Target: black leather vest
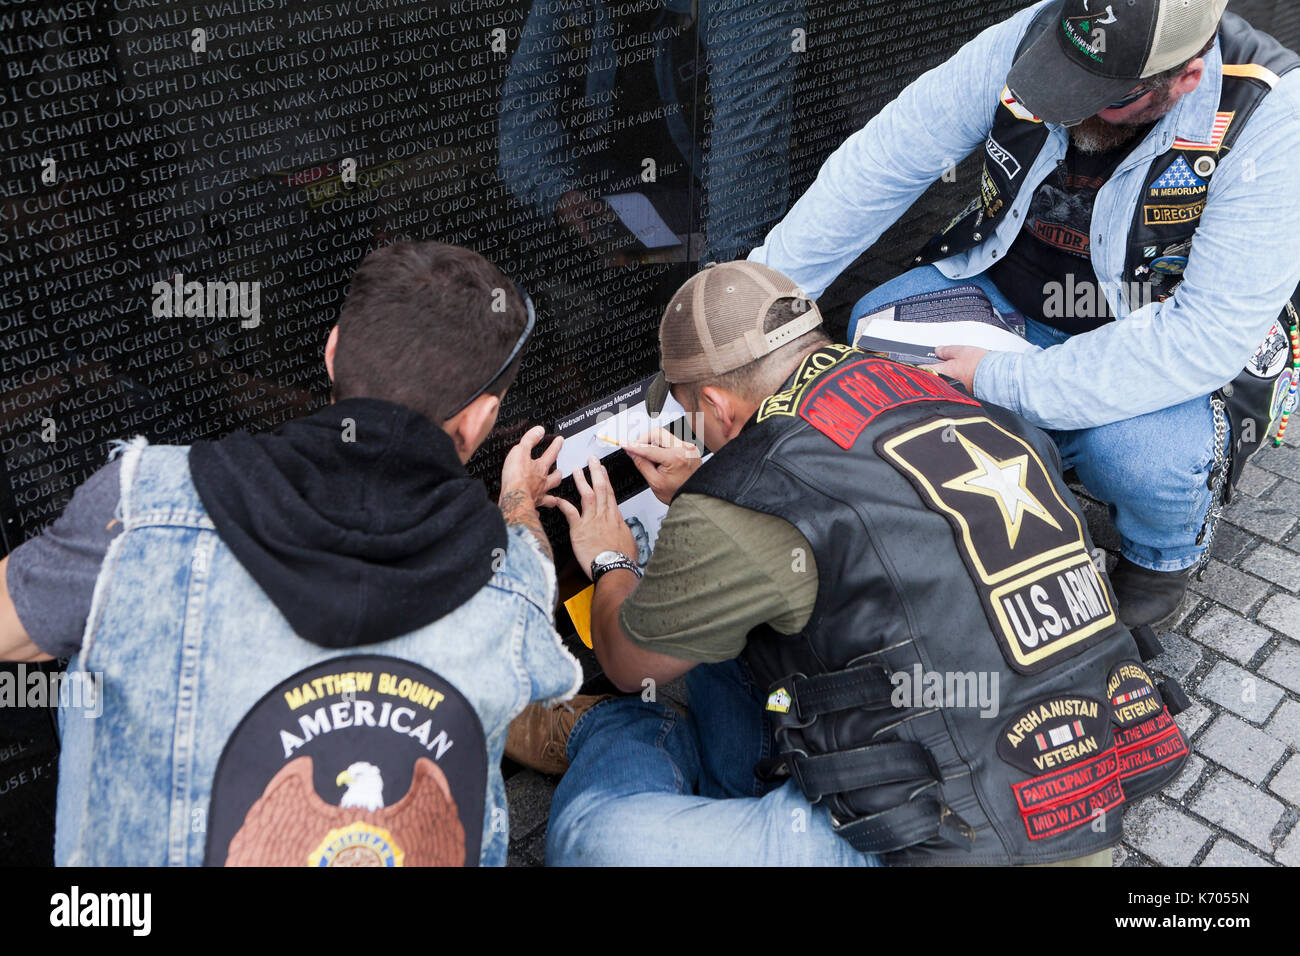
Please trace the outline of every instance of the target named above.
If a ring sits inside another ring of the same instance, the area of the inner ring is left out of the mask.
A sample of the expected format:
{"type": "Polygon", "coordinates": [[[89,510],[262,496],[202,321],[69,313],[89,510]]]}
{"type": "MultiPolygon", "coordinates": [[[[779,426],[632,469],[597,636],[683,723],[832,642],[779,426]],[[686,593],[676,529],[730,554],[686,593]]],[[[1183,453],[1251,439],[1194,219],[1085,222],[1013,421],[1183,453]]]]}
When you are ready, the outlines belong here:
{"type": "MultiPolygon", "coordinates": [[[[1239,137],[1257,107],[1283,74],[1300,66],[1300,56],[1230,12],[1221,20],[1220,39],[1224,66],[1221,98],[1211,142],[1197,143],[1176,139],[1169,150],[1155,157],[1148,169],[1143,194],[1128,231],[1122,295],[1131,310],[1171,297],[1179,285],[1208,196],[1210,180],[1239,137]]],[[[915,263],[929,263],[970,250],[991,236],[1018,196],[1027,174],[1049,138],[1049,129],[1004,90],[986,146],[979,195],[920,251],[915,263]]],[[[1242,372],[1232,383],[1215,393],[1225,402],[1233,441],[1227,492],[1228,496],[1246,460],[1260,447],[1280,410],[1291,363],[1289,331],[1296,324],[1299,288],[1242,372]]],[[[1058,7],[1053,4],[1036,15],[1020,45],[1016,56],[1054,23],[1058,7]]]]}
{"type": "Polygon", "coordinates": [[[887,854],[889,864],[1014,864],[1075,859],[1120,840],[1123,803],[1156,790],[1177,773],[1188,750],[1128,631],[1117,622],[1109,581],[1097,570],[1085,523],[1061,476],[1054,446],[1047,436],[1004,409],[982,405],[932,373],[835,344],[811,353],[779,392],[681,488],[783,518],[798,527],[812,547],[821,586],[806,630],[790,637],[763,626],[750,634],[745,657],[769,692],[767,702],[785,768],[811,801],[827,803],[839,834],[860,850],[887,854]]]}

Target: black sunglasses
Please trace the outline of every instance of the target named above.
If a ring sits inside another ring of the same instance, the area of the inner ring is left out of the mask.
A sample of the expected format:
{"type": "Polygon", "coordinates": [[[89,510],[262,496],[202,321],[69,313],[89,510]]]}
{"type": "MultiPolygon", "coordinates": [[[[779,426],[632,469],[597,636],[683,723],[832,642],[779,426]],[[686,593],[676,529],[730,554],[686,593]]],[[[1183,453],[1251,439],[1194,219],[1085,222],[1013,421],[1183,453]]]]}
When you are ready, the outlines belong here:
{"type": "Polygon", "coordinates": [[[497,372],[458,407],[447,415],[445,420],[453,418],[484,393],[502,377],[523,351],[535,325],[535,312],[534,305],[530,297],[518,284],[514,284],[515,290],[524,302],[527,312],[526,324],[517,342],[497,372]]]}
{"type": "Polygon", "coordinates": [[[1124,98],[1109,105],[1106,109],[1121,109],[1131,105],[1153,91],[1154,87],[1143,87],[1137,91],[1130,94],[1124,98]]]}

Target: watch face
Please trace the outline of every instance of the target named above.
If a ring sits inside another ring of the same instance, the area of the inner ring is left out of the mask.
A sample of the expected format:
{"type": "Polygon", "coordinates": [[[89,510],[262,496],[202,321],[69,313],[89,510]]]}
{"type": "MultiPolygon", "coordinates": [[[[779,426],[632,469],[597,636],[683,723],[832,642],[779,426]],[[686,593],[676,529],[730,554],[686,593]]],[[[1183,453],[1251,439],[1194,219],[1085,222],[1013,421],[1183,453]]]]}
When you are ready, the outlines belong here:
{"type": "Polygon", "coordinates": [[[595,558],[593,563],[598,567],[617,562],[627,560],[626,556],[620,552],[615,550],[607,550],[599,553],[595,558]]]}

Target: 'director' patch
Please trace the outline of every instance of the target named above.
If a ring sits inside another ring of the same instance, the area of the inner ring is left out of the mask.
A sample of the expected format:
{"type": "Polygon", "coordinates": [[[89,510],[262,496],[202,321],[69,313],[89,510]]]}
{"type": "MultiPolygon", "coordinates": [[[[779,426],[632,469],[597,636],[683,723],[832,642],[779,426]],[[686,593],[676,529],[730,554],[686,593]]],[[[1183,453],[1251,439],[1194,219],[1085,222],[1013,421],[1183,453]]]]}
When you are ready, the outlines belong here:
{"type": "Polygon", "coordinates": [[[459,690],[430,670],[400,659],[376,655],[348,655],[306,668],[274,687],[250,709],[226,743],[215,774],[208,816],[207,866],[458,866],[478,864],[487,780],[487,755],[484,734],[477,714],[459,690]]]}

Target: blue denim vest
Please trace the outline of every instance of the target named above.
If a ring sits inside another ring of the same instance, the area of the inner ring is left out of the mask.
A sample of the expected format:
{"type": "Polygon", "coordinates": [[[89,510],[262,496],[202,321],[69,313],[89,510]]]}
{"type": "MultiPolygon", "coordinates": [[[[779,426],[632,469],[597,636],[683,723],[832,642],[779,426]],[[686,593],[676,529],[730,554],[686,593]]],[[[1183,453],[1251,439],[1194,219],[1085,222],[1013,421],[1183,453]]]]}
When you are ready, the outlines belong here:
{"type": "Polygon", "coordinates": [[[187,447],[151,446],[141,437],[124,446],[118,516],[124,527],[108,550],[96,587],[80,652],[68,668],[102,674],[102,716],[90,719],[75,711],[60,709],[61,744],[54,856],[58,865],[200,865],[204,859],[208,801],[219,756],[239,721],[270,689],[308,666],[350,653],[385,655],[410,661],[434,672],[458,689],[476,712],[486,737],[488,774],[479,863],[503,866],[507,856],[508,823],[505,790],[499,767],[508,724],[530,701],[568,698],[578,691],[582,668],[563,645],[553,626],[555,571],[526,530],[511,527],[507,552],[488,585],[450,614],[405,636],[357,648],[327,649],[300,638],[222,542],[190,479],[187,447]]]}

